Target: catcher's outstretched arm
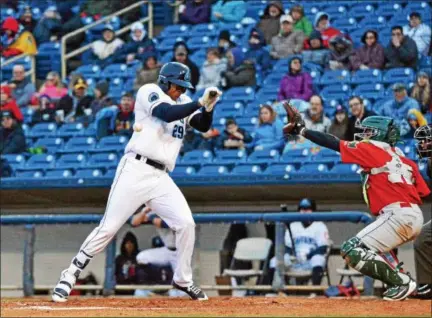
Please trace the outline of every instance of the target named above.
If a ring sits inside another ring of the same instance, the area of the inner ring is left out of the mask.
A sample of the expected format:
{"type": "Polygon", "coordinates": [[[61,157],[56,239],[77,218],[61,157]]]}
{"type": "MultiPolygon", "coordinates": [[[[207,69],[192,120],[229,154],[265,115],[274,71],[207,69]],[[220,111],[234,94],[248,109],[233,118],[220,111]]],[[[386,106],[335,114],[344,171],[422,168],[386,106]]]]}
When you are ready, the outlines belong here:
{"type": "Polygon", "coordinates": [[[338,152],[340,152],[340,140],[336,137],[332,135],[329,134],[303,128],[300,132],[300,134],[309,140],[320,146],[328,148],[338,152]]]}

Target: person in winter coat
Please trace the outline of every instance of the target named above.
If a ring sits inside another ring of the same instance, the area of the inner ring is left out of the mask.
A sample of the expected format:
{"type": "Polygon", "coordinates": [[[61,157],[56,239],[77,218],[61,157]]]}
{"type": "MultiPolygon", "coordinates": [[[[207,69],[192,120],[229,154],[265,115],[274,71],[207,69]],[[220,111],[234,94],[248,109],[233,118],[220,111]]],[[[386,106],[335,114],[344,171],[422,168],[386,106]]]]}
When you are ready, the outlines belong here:
{"type": "Polygon", "coordinates": [[[352,70],[351,61],[352,57],[354,53],[353,48],[353,43],[347,38],[343,34],[333,37],[330,41],[330,49],[329,62],[329,66],[331,70],[352,70]]]}
{"type": "Polygon", "coordinates": [[[352,70],[356,71],[356,70],[379,69],[383,69],[385,61],[384,49],[378,41],[378,35],[376,31],[372,30],[367,30],[363,35],[361,41],[365,44],[361,47],[355,50],[354,54],[351,58],[351,62],[352,70]]]}
{"type": "Polygon", "coordinates": [[[270,44],[273,37],[279,34],[280,28],[280,17],[284,14],[284,10],[283,5],[281,1],[270,1],[265,10],[263,15],[260,19],[258,27],[263,33],[266,44],[270,44]]]}
{"type": "Polygon", "coordinates": [[[255,150],[262,150],[269,149],[282,150],[284,145],[283,130],[283,125],[282,121],[278,117],[276,111],[269,105],[264,105],[260,108],[259,115],[259,125],[255,128],[253,141],[247,146],[255,150]]]}
{"type": "Polygon", "coordinates": [[[210,23],[211,8],[209,0],[188,0],[183,11],[179,15],[179,22],[185,24],[189,24],[194,25],[204,23],[210,23]]]}
{"type": "Polygon", "coordinates": [[[4,21],[1,28],[0,49],[1,55],[4,57],[10,57],[22,54],[35,55],[37,51],[36,41],[33,35],[28,31],[22,31],[17,20],[12,17],[7,17],[4,21]]]}
{"type": "Polygon", "coordinates": [[[289,69],[287,74],[282,78],[278,94],[278,101],[289,99],[300,99],[306,101],[312,96],[313,92],[312,83],[312,79],[308,72],[303,72],[302,67],[302,60],[300,56],[295,56],[289,59],[289,69]]]}
{"type": "Polygon", "coordinates": [[[249,38],[249,47],[245,54],[245,59],[250,62],[254,64],[256,68],[260,70],[265,74],[268,72],[271,67],[271,60],[269,51],[264,47],[266,46],[264,36],[262,32],[258,28],[253,28],[250,33],[249,38]]]}
{"type": "Polygon", "coordinates": [[[309,104],[310,102],[310,107],[303,113],[301,115],[305,123],[305,128],[327,133],[331,125],[331,121],[324,113],[323,106],[323,102],[322,98],[318,95],[313,95],[310,99],[309,104]]]}
{"type": "Polygon", "coordinates": [[[334,37],[342,33],[341,32],[341,31],[337,29],[330,26],[330,16],[325,12],[317,12],[315,18],[314,25],[315,29],[319,31],[321,35],[323,42],[324,47],[329,48],[329,41],[334,37]]]}
{"type": "Polygon", "coordinates": [[[115,133],[118,135],[124,135],[130,138],[133,132],[133,125],[135,116],[134,113],[134,99],[132,94],[126,92],[121,98],[119,107],[119,111],[117,114],[115,128],[115,133]]]}
{"type": "MultiPolygon", "coordinates": [[[[137,268],[138,266],[136,258],[139,252],[138,243],[136,236],[131,232],[127,232],[124,237],[121,244],[120,253],[115,260],[115,276],[116,284],[138,284],[137,275],[137,268]]],[[[129,291],[122,291],[120,292],[116,291],[116,294],[131,295],[135,294],[133,289],[129,291]]]]}
{"type": "Polygon", "coordinates": [[[37,22],[33,17],[32,10],[31,12],[31,8],[29,5],[25,5],[20,8],[20,9],[17,15],[19,23],[23,26],[24,30],[32,33],[37,24],[37,22]]]}
{"type": "Polygon", "coordinates": [[[31,80],[25,76],[25,69],[23,65],[19,64],[15,64],[13,67],[13,77],[10,83],[9,82],[9,86],[12,90],[12,96],[16,101],[19,107],[24,107],[28,105],[30,101],[31,97],[35,91],[35,87],[31,80]]]}
{"type": "Polygon", "coordinates": [[[420,111],[415,109],[411,109],[408,113],[407,118],[408,123],[410,128],[408,132],[402,137],[405,139],[413,139],[415,131],[420,127],[424,126],[428,124],[427,121],[423,115],[420,111]]]}
{"type": "Polygon", "coordinates": [[[24,132],[21,126],[16,119],[13,112],[9,111],[2,111],[1,116],[0,141],[0,154],[18,154],[26,151],[27,147],[24,132]]]}
{"type": "Polygon", "coordinates": [[[316,30],[313,30],[308,39],[306,39],[309,49],[303,50],[302,55],[303,61],[304,63],[311,62],[316,64],[320,66],[324,69],[328,68],[330,51],[324,47],[320,32],[316,30]]]}
{"type": "Polygon", "coordinates": [[[423,23],[422,22],[420,13],[416,12],[412,12],[409,17],[410,17],[409,25],[403,26],[403,34],[410,37],[416,43],[418,52],[424,55],[428,55],[428,52],[431,41],[431,30],[430,26],[423,23]]]}
{"type": "Polygon", "coordinates": [[[200,79],[198,84],[196,88],[197,90],[201,90],[210,87],[214,87],[220,86],[221,78],[221,74],[226,71],[227,67],[227,63],[225,59],[220,58],[219,50],[216,48],[211,48],[207,50],[207,58],[202,67],[200,71],[200,79]]]}
{"type": "Polygon", "coordinates": [[[335,116],[329,129],[329,134],[331,134],[335,136],[341,140],[351,140],[347,138],[348,136],[348,128],[349,122],[347,113],[346,109],[343,106],[339,105],[336,107],[336,111],[335,116]]]}
{"type": "Polygon", "coordinates": [[[225,129],[220,137],[219,144],[219,148],[226,149],[245,149],[247,143],[250,143],[252,140],[252,138],[248,132],[243,129],[239,127],[234,119],[227,119],[225,125],[225,129]]]}
{"type": "Polygon", "coordinates": [[[156,83],[159,75],[160,70],[162,66],[157,60],[156,55],[150,53],[144,60],[142,68],[137,71],[136,77],[134,83],[134,91],[138,91],[139,88],[144,85],[150,83],[156,83]]]}
{"type": "Polygon", "coordinates": [[[211,22],[231,23],[240,22],[244,18],[246,14],[247,8],[245,1],[241,0],[219,0],[212,6],[211,15],[211,22]]]}
{"type": "Polygon", "coordinates": [[[72,122],[81,121],[87,117],[91,115],[91,104],[94,98],[91,96],[87,95],[86,91],[88,87],[86,82],[82,78],[78,78],[73,84],[73,92],[61,98],[58,104],[58,115],[57,120],[60,122],[72,122]]]}
{"type": "Polygon", "coordinates": [[[102,31],[102,38],[92,43],[92,51],[94,58],[95,63],[103,67],[112,63],[114,55],[124,44],[123,40],[116,37],[113,26],[107,24],[102,31]]]}
{"type": "Polygon", "coordinates": [[[303,32],[307,38],[308,37],[309,37],[313,30],[313,28],[312,24],[305,15],[304,13],[304,9],[301,5],[297,4],[290,8],[290,13],[289,13],[292,17],[294,21],[295,25],[294,26],[294,30],[298,30],[303,32]]]}
{"type": "Polygon", "coordinates": [[[417,80],[411,92],[411,97],[415,99],[420,104],[422,113],[425,114],[428,112],[432,112],[432,104],[431,85],[429,76],[426,72],[420,71],[417,75],[417,80]]]}
{"type": "Polygon", "coordinates": [[[151,39],[147,38],[147,33],[144,26],[141,22],[136,22],[132,24],[131,29],[129,40],[124,44],[114,53],[113,57],[113,61],[117,63],[131,63],[135,60],[141,60],[145,58],[151,54],[156,54],[156,50],[154,42],[151,39]]]}
{"type": "Polygon", "coordinates": [[[270,54],[272,58],[277,59],[286,58],[290,55],[300,53],[303,49],[303,42],[305,38],[303,31],[293,30],[294,24],[293,26],[294,21],[292,17],[288,15],[283,15],[280,19],[281,29],[278,35],[273,37],[271,42],[272,48],[270,54]]]}
{"type": "Polygon", "coordinates": [[[42,18],[39,21],[34,30],[33,34],[38,44],[59,40],[58,39],[62,31],[62,24],[61,17],[57,10],[56,6],[49,6],[45,11],[42,18]]]}
{"type": "Polygon", "coordinates": [[[94,91],[94,99],[91,104],[90,108],[91,110],[92,116],[96,116],[97,113],[102,109],[108,106],[114,105],[114,102],[108,94],[109,92],[109,83],[106,81],[101,81],[96,84],[94,91]]]}
{"type": "Polygon", "coordinates": [[[394,118],[398,122],[406,118],[409,110],[413,109],[420,110],[420,106],[416,100],[408,96],[407,91],[405,84],[401,83],[397,83],[393,85],[394,99],[385,102],[383,106],[381,111],[381,115],[394,118]]]}
{"type": "Polygon", "coordinates": [[[368,110],[365,106],[362,98],[358,96],[352,96],[349,100],[349,104],[350,110],[352,115],[349,118],[348,129],[346,139],[350,141],[354,140],[354,133],[362,133],[362,130],[357,128],[361,122],[363,120],[368,117],[377,115],[375,112],[368,110]]]}
{"type": "Polygon", "coordinates": [[[19,107],[16,102],[16,101],[12,96],[12,92],[11,88],[7,85],[4,84],[0,86],[0,111],[10,111],[13,115],[13,117],[20,123],[24,122],[23,121],[23,115],[19,107]]]}
{"type": "Polygon", "coordinates": [[[391,40],[388,45],[385,49],[385,53],[386,63],[385,68],[389,68],[406,67],[416,68],[418,59],[418,52],[416,43],[408,36],[404,35],[403,30],[401,26],[393,26],[391,33],[391,40]]]}
{"type": "Polygon", "coordinates": [[[191,83],[194,87],[194,89],[191,89],[192,92],[195,92],[195,88],[198,83],[199,81],[200,76],[199,69],[194,62],[191,61],[189,57],[190,52],[189,49],[184,41],[179,41],[177,42],[176,42],[173,48],[173,57],[172,61],[178,62],[188,66],[191,72],[191,83]]]}
{"type": "Polygon", "coordinates": [[[47,95],[40,95],[38,98],[35,94],[32,98],[30,106],[33,111],[32,119],[32,123],[45,122],[54,122],[56,118],[56,106],[52,99],[47,95]]]}
{"type": "Polygon", "coordinates": [[[53,71],[47,74],[46,80],[39,90],[39,94],[42,95],[46,95],[50,97],[51,99],[58,100],[64,96],[68,94],[68,90],[65,86],[61,81],[60,76],[57,72],[53,71]]]}
{"type": "Polygon", "coordinates": [[[228,63],[228,69],[221,74],[222,79],[221,83],[225,90],[226,89],[237,86],[256,86],[256,71],[254,65],[250,63],[245,63],[245,59],[244,54],[241,48],[236,47],[228,51],[227,55],[228,63]]]}
{"type": "Polygon", "coordinates": [[[227,30],[221,30],[218,37],[218,48],[221,58],[225,58],[227,53],[229,49],[236,47],[236,43],[235,43],[231,40],[231,36],[229,31],[227,30]]]}

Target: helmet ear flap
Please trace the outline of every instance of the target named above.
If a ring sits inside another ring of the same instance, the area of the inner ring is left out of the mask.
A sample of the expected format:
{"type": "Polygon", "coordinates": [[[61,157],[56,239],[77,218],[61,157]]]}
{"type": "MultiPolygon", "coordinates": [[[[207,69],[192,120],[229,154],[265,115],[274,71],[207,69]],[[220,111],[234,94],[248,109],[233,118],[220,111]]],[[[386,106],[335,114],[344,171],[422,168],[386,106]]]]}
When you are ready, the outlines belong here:
{"type": "Polygon", "coordinates": [[[169,89],[169,83],[166,77],[162,75],[159,75],[158,78],[158,84],[160,88],[161,88],[163,92],[167,92],[169,89]]]}

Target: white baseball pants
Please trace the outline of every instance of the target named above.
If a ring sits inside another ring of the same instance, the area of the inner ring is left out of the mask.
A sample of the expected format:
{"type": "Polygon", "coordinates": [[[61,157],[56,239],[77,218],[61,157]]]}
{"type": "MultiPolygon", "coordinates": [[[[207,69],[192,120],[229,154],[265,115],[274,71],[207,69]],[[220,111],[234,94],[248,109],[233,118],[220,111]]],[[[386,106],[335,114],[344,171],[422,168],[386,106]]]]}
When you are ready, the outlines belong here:
{"type": "Polygon", "coordinates": [[[110,192],[105,213],[98,227],[93,230],[82,245],[77,257],[81,263],[85,262],[84,255],[92,256],[104,250],[105,248],[121,227],[136,210],[145,202],[170,228],[176,232],[177,263],[174,272],[174,282],[183,287],[189,287],[192,283],[192,268],[191,263],[195,240],[195,225],[190,208],[182,193],[168,174],[149,165],[144,162],[135,159],[135,154],[129,153],[123,156],[118,166],[110,192]]]}

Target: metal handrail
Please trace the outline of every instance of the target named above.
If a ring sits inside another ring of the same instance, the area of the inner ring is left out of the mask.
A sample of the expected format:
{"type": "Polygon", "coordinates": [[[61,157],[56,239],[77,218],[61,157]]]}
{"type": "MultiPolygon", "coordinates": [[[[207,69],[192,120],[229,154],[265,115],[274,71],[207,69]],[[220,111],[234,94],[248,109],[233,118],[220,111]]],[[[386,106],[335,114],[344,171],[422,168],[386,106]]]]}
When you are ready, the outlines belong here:
{"type": "Polygon", "coordinates": [[[2,62],[1,68],[2,68],[15,62],[20,60],[21,59],[28,57],[31,59],[31,66],[30,70],[25,72],[25,76],[29,76],[30,74],[32,82],[35,83],[36,79],[36,72],[35,57],[34,55],[24,54],[26,53],[15,56],[3,61],[2,62]]]}
{"type": "Polygon", "coordinates": [[[174,7],[173,19],[173,23],[176,24],[178,23],[179,17],[179,6],[184,3],[182,0],[174,0],[174,2],[173,3],[169,2],[167,4],[172,7],[174,7]]]}
{"type": "MultiPolygon", "coordinates": [[[[61,42],[61,74],[62,80],[66,80],[67,60],[70,58],[80,54],[92,47],[93,42],[82,47],[67,54],[66,51],[66,44],[68,39],[76,35],[84,32],[98,25],[106,22],[110,20],[114,17],[121,15],[144,4],[148,3],[148,16],[139,20],[139,21],[144,23],[148,22],[148,32],[149,38],[153,38],[153,3],[149,0],[144,0],[138,2],[118,11],[107,16],[91,24],[82,27],[74,31],[69,33],[62,37],[61,42]]],[[[124,33],[130,29],[132,24],[117,31],[115,35],[119,35],[124,33]]]]}

